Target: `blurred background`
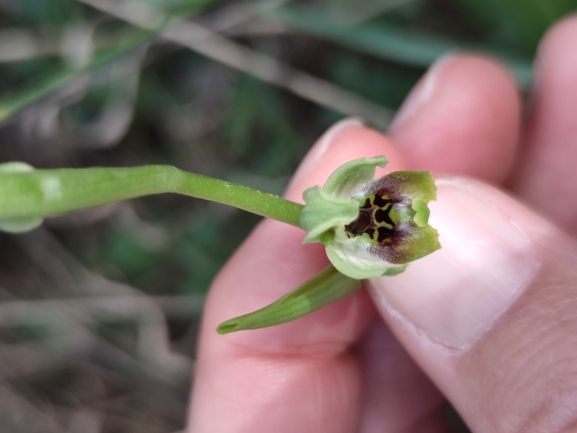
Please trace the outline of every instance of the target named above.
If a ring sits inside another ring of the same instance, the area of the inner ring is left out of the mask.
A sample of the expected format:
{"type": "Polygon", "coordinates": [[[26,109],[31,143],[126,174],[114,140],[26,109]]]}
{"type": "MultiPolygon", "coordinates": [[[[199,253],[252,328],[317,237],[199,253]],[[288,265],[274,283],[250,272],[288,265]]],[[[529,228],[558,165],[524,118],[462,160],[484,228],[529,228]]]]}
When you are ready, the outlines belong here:
{"type": "MultiPolygon", "coordinates": [[[[577,0],[235,0],[0,0],[0,162],[23,161],[41,168],[166,164],[281,194],[296,165],[313,142],[334,122],[346,116],[359,116],[376,128],[385,131],[396,109],[427,67],[446,52],[480,50],[503,60],[524,91],[531,82],[531,65],[540,37],[553,22],[577,8],[577,0]]],[[[149,197],[46,220],[42,227],[24,235],[0,234],[0,431],[35,433],[182,433],[195,361],[196,337],[205,294],[214,275],[259,219],[253,215],[198,200],[169,195],[149,197]]],[[[453,415],[458,431],[467,431],[453,415]]]]}

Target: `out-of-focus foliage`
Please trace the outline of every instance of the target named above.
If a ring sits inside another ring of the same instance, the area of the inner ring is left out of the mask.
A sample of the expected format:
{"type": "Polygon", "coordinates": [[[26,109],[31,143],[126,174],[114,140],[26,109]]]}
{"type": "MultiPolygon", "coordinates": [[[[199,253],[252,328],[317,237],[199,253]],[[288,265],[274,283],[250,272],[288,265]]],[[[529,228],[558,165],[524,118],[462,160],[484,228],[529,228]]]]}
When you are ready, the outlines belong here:
{"type": "MultiPolygon", "coordinates": [[[[478,49],[501,58],[525,90],[531,79],[530,66],[540,37],[555,20],[577,8],[577,0],[243,0],[122,0],[4,0],[0,2],[0,162],[18,160],[40,167],[130,166],[162,163],[280,194],[306,150],[329,125],[347,114],[395,112],[413,85],[435,59],[449,51],[478,49]],[[162,36],[178,19],[184,20],[175,44],[162,36]],[[128,18],[149,24],[144,30],[126,22],[118,6],[129,8],[128,18]],[[220,43],[213,43],[205,34],[218,34],[220,43]],[[338,94],[338,105],[327,93],[338,94]],[[241,72],[221,63],[236,64],[241,72]]],[[[23,236],[0,234],[0,407],[0,425],[5,432],[172,432],[183,428],[196,333],[203,297],[213,276],[259,219],[222,206],[175,196],[157,196],[47,220],[44,227],[23,236]]],[[[389,121],[384,117],[374,123],[381,127],[389,121]]]]}
{"type": "Polygon", "coordinates": [[[551,24],[576,8],[574,0],[509,0],[505,1],[497,0],[488,0],[481,2],[473,0],[461,0],[459,5],[464,13],[475,18],[474,23],[489,43],[496,45],[504,45],[509,48],[517,50],[528,55],[533,54],[541,36],[551,24]]]}

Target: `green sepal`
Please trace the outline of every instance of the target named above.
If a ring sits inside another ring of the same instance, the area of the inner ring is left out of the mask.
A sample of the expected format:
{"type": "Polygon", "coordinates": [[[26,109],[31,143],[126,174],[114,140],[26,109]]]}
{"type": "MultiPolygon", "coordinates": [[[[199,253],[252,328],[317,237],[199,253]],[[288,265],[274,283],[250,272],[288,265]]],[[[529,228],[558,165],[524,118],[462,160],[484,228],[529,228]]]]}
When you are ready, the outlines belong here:
{"type": "Polygon", "coordinates": [[[300,226],[308,233],[302,243],[319,242],[322,234],[333,227],[346,224],[358,217],[359,208],[356,200],[340,198],[328,194],[318,186],[307,189],[303,194],[306,204],[300,214],[300,226]]]}
{"type": "Polygon", "coordinates": [[[355,190],[368,182],[374,179],[376,167],[385,167],[388,161],[384,155],[371,158],[362,158],[351,161],[342,165],[333,172],[327,180],[322,189],[327,193],[337,197],[350,197],[355,190]]]}
{"type": "MultiPolygon", "coordinates": [[[[303,197],[306,204],[303,208],[300,215],[300,226],[308,233],[302,243],[321,242],[321,236],[333,227],[342,226],[356,219],[358,215],[359,203],[350,197],[355,190],[369,182],[374,178],[376,166],[384,167],[388,161],[383,155],[371,158],[363,158],[351,161],[341,166],[332,173],[322,188],[316,186],[305,190],[303,197]]],[[[326,237],[322,242],[326,242],[326,237]]]]}
{"type": "Polygon", "coordinates": [[[338,272],[333,266],[330,265],[314,277],[268,306],[251,313],[228,320],[220,324],[217,329],[218,334],[225,334],[242,330],[255,329],[272,326],[292,321],[350,294],[362,287],[362,282],[347,277],[338,272]]]}

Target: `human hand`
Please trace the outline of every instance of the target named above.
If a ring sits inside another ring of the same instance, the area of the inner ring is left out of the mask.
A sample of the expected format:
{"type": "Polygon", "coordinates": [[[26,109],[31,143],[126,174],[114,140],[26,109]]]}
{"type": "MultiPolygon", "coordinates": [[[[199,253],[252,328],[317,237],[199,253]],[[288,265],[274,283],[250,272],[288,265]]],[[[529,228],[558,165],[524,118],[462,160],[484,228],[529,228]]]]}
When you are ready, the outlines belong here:
{"type": "Polygon", "coordinates": [[[324,432],[447,432],[443,410],[447,398],[474,432],[561,432],[577,426],[577,243],[570,235],[577,236],[577,185],[574,168],[577,161],[577,50],[577,17],[560,22],[546,37],[539,52],[531,114],[522,126],[518,93],[510,77],[492,61],[479,56],[461,55],[440,60],[423,78],[404,105],[388,138],[353,121],[344,121],[331,128],[308,153],[285,196],[299,202],[304,188],[322,184],[331,172],[347,160],[384,154],[391,161],[386,170],[425,169],[438,175],[438,201],[431,204],[431,225],[439,230],[442,249],[410,265],[404,274],[372,280],[368,284],[370,293],[362,291],[298,320],[281,326],[221,336],[215,330],[219,322],[267,305],[321,270],[328,263],[321,244],[302,245],[303,231],[271,220],[263,221],[234,255],[213,284],[205,310],[189,430],[195,433],[324,432]],[[445,174],[469,176],[509,188],[517,200],[484,183],[452,177],[445,174]],[[538,208],[543,218],[527,207],[538,208]]]}

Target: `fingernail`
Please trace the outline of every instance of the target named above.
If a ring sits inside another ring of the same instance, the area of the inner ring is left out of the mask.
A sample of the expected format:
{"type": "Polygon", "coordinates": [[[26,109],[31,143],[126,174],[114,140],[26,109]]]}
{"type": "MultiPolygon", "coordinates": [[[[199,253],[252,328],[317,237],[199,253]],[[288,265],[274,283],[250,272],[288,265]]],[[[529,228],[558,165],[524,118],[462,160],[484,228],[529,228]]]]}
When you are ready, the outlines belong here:
{"type": "Polygon", "coordinates": [[[329,150],[336,136],[345,129],[350,127],[363,126],[364,124],[359,118],[351,117],[337,122],[326,131],[315,145],[309,152],[295,173],[287,189],[291,189],[291,187],[303,174],[308,172],[329,150]]]}
{"type": "Polygon", "coordinates": [[[465,350],[477,341],[507,309],[529,283],[539,268],[539,261],[530,241],[503,212],[496,208],[481,194],[477,194],[474,185],[456,180],[438,181],[438,200],[430,204],[431,213],[430,224],[439,231],[442,248],[431,255],[412,263],[403,274],[393,277],[382,277],[371,281],[373,295],[378,304],[400,320],[413,325],[432,340],[450,349],[465,350]]]}
{"type": "Polygon", "coordinates": [[[391,133],[398,129],[404,124],[423,106],[430,100],[437,86],[440,73],[444,67],[454,59],[455,54],[447,54],[436,61],[433,65],[410,93],[396,114],[388,129],[388,133],[391,133]]]}

